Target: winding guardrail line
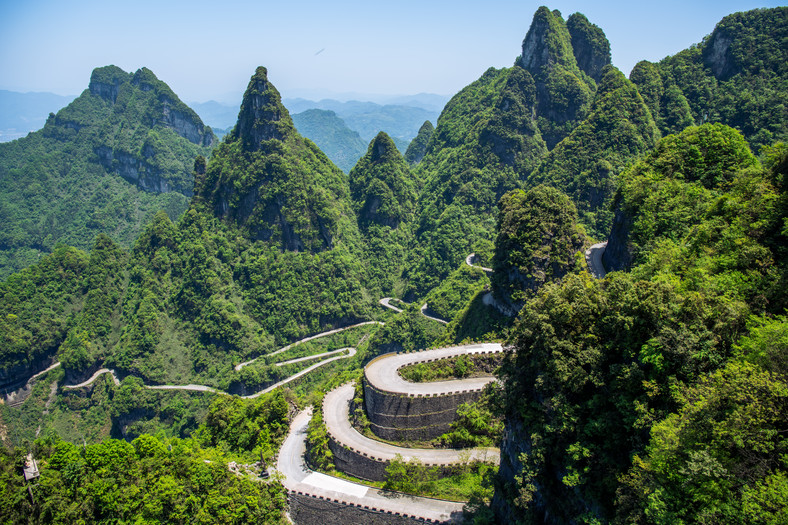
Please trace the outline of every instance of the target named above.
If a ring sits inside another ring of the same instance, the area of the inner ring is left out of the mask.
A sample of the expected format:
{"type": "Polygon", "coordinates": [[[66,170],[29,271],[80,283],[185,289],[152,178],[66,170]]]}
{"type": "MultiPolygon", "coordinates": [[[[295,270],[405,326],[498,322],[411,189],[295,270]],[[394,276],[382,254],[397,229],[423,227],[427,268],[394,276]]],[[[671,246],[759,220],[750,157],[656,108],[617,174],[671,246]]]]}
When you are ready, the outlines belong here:
{"type": "Polygon", "coordinates": [[[279,349],[269,354],[267,354],[239,364],[235,366],[235,371],[239,371],[244,367],[254,362],[262,357],[267,357],[276,355],[286,351],[296,346],[309,341],[342,332],[350,329],[373,324],[383,325],[384,323],[377,321],[367,321],[324,332],[304,338],[279,349]]]}
{"type": "Polygon", "coordinates": [[[446,466],[466,464],[471,461],[479,461],[498,464],[500,457],[500,451],[496,448],[450,449],[430,449],[401,447],[366,437],[353,428],[349,419],[349,407],[355,393],[355,383],[351,382],[341,386],[326,394],[323,403],[323,414],[326,428],[330,436],[339,444],[359,454],[379,462],[389,462],[399,455],[405,460],[417,460],[426,466],[446,466]]]}
{"type": "Polygon", "coordinates": [[[441,348],[409,353],[393,353],[382,356],[368,363],[364,371],[365,377],[371,386],[381,391],[412,397],[423,396],[441,395],[466,391],[474,391],[481,390],[489,383],[496,380],[492,377],[485,377],[418,383],[407,381],[397,371],[404,366],[465,355],[474,355],[504,352],[501,343],[478,343],[441,348]]]}
{"type": "Polygon", "coordinates": [[[395,514],[436,523],[453,523],[461,521],[463,504],[461,503],[407,495],[378,489],[315,472],[308,468],[304,461],[307,427],[313,409],[309,407],[297,415],[291,423],[290,431],[278,454],[276,469],[283,474],[283,484],[290,494],[304,495],[366,510],[387,514],[395,514]]]}

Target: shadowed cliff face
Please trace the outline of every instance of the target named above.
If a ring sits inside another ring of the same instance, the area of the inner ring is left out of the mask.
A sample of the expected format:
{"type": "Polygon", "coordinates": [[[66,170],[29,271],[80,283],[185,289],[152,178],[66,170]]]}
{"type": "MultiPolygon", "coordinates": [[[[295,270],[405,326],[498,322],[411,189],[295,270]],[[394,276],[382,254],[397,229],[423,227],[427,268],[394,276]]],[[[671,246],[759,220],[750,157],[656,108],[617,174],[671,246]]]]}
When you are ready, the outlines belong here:
{"type": "Polygon", "coordinates": [[[579,13],[574,13],[567,20],[567,27],[570,34],[574,56],[580,69],[597,82],[601,80],[603,68],[611,63],[610,45],[603,30],[597,26],[590,23],[586,17],[579,13]]]}

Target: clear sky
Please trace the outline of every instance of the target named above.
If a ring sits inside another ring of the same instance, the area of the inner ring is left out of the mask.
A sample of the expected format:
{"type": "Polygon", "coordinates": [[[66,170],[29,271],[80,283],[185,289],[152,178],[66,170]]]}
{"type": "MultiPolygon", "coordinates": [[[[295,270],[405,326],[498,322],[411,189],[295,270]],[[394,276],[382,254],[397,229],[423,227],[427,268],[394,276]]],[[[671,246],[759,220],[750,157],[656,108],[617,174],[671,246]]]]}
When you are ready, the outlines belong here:
{"type": "MultiPolygon", "coordinates": [[[[239,100],[256,65],[267,66],[270,78],[284,96],[318,97],[341,93],[413,94],[423,92],[451,95],[480,76],[489,66],[506,67],[514,63],[539,2],[499,0],[477,1],[396,0],[387,2],[344,0],[235,1],[101,0],[0,0],[0,89],[19,91],[45,91],[74,96],[87,87],[92,68],[112,64],[131,72],[145,65],[187,102],[239,100]]],[[[627,74],[640,59],[656,61],[700,41],[725,14],[761,7],[776,7],[780,2],[739,0],[667,1],[560,1],[544,5],[561,11],[565,18],[578,10],[603,29],[611,43],[613,63],[627,74]]]]}

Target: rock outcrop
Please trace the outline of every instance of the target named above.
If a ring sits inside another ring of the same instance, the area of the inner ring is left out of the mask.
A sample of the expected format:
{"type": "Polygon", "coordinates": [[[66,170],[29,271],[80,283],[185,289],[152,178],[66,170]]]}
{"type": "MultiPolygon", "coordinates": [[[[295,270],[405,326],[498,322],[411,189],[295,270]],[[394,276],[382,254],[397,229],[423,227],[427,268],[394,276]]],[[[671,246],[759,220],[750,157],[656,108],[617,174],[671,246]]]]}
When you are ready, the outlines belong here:
{"type": "Polygon", "coordinates": [[[303,252],[317,252],[333,249],[338,238],[358,236],[350,207],[347,177],[310,141],[303,138],[296,130],[288,111],[282,104],[279,92],[268,80],[266,67],[258,67],[250,80],[242,102],[237,123],[232,134],[214,152],[208,165],[199,198],[212,207],[216,215],[241,227],[249,238],[266,242],[284,251],[303,252]]]}

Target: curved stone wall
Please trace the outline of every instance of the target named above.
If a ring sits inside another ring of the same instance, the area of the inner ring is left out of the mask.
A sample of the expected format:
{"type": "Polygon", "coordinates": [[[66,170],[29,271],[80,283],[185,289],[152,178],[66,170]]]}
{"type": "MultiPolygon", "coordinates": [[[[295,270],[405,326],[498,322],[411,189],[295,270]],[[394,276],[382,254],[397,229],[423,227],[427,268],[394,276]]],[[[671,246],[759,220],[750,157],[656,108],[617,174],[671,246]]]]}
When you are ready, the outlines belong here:
{"type": "Polygon", "coordinates": [[[365,404],[372,431],[380,438],[395,441],[420,440],[431,440],[449,431],[450,425],[456,418],[457,409],[460,404],[474,402],[481,396],[481,390],[470,390],[454,392],[445,394],[419,395],[412,396],[389,392],[375,388],[365,380],[364,385],[365,404]]]}
{"type": "Polygon", "coordinates": [[[432,440],[449,431],[450,425],[456,418],[457,409],[461,404],[474,402],[479,399],[485,385],[495,380],[491,377],[424,383],[413,383],[403,380],[398,374],[394,377],[396,370],[407,365],[432,362],[464,355],[485,355],[502,353],[502,345],[485,343],[443,348],[410,353],[394,353],[378,357],[369,363],[364,369],[364,394],[366,411],[373,433],[383,439],[395,441],[422,440],[432,440]]]}

